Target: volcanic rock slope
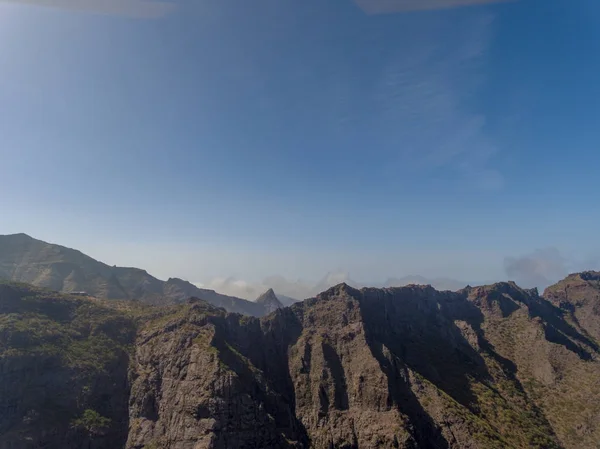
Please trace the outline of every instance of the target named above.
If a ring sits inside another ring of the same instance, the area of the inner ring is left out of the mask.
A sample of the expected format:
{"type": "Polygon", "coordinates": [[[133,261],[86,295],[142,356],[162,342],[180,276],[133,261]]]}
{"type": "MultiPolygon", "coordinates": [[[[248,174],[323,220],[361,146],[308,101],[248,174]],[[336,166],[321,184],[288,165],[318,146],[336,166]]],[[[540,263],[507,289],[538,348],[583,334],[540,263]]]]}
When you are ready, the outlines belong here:
{"type": "Polygon", "coordinates": [[[9,285],[0,291],[0,302],[13,297],[9,314],[2,308],[0,378],[4,391],[0,399],[0,449],[47,448],[207,449],[244,448],[365,448],[597,448],[600,437],[600,367],[597,339],[578,310],[597,300],[598,286],[585,274],[565,279],[563,286],[585,283],[586,292],[566,304],[541,298],[535,290],[523,290],[511,282],[442,293],[425,286],[356,290],[343,283],[311,299],[260,318],[232,314],[195,299],[184,305],[162,308],[62,297],[49,301],[67,304],[76,301],[72,319],[39,309],[35,314],[38,318],[62,323],[56,341],[42,333],[31,340],[30,295],[9,285]],[[93,344],[86,357],[99,351],[98,370],[85,371],[78,359],[84,355],[61,348],[97,335],[114,342],[109,355],[93,344]],[[53,385],[52,392],[71,391],[51,400],[19,395],[27,385],[53,385]],[[53,367],[62,367],[70,376],[52,376],[40,368],[40,352],[56,346],[53,367]],[[124,334],[113,334],[114,326],[97,321],[98,311],[81,317],[81,307],[94,307],[104,311],[99,315],[121,320],[124,334]],[[51,422],[43,419],[62,399],[65,413],[51,422]],[[66,440],[58,429],[69,429],[86,440],[66,440]],[[110,397],[115,403],[109,407],[103,399],[110,397]]]}
{"type": "Polygon", "coordinates": [[[587,272],[572,274],[562,281],[546,289],[543,296],[563,311],[568,321],[585,332],[593,339],[600,342],[600,272],[587,271],[587,272]]]}

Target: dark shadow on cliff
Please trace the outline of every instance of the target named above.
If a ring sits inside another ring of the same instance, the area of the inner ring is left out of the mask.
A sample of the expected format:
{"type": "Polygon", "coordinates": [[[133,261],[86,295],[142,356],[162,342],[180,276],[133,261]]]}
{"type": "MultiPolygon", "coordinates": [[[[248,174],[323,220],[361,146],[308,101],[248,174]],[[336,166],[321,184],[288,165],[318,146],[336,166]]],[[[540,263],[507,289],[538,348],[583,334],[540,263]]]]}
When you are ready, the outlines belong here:
{"type": "Polygon", "coordinates": [[[389,407],[397,407],[400,412],[408,416],[413,426],[412,431],[412,435],[417,443],[419,448],[428,449],[450,449],[449,443],[442,434],[440,429],[429,415],[424,409],[416,396],[412,391],[410,387],[408,373],[399,360],[394,356],[384,354],[383,345],[379,342],[371,341],[369,344],[373,355],[379,363],[388,380],[388,385],[389,407]]]}
{"type": "Polygon", "coordinates": [[[339,355],[330,344],[323,342],[322,345],[322,349],[325,360],[325,362],[329,368],[334,382],[334,407],[338,410],[347,410],[349,406],[348,396],[346,382],[346,376],[339,355]]]}
{"type": "Polygon", "coordinates": [[[281,439],[278,443],[281,448],[309,447],[309,439],[305,427],[295,414],[295,401],[294,386],[288,368],[288,348],[296,342],[302,330],[299,320],[289,309],[282,309],[262,321],[256,318],[243,317],[230,314],[217,327],[215,345],[219,351],[220,360],[237,374],[244,389],[255,402],[262,404],[267,414],[273,417],[278,432],[281,439]]]}
{"type": "MultiPolygon", "coordinates": [[[[473,302],[467,301],[476,310],[475,303],[480,307],[491,309],[495,303],[502,312],[503,317],[507,317],[522,306],[526,307],[530,318],[540,318],[543,324],[546,339],[551,342],[562,346],[578,355],[583,360],[590,360],[593,352],[598,352],[599,348],[595,341],[577,330],[576,328],[566,321],[562,310],[538,295],[537,289],[525,290],[521,289],[515,284],[511,282],[504,282],[487,287],[473,298],[473,302]]],[[[479,327],[482,322],[477,318],[474,323],[479,327]]],[[[468,295],[470,291],[464,290],[464,296],[468,295]]]]}
{"type": "Polygon", "coordinates": [[[478,400],[471,390],[469,378],[490,379],[483,358],[466,342],[456,325],[441,314],[437,296],[442,295],[430,288],[411,288],[379,290],[375,289],[364,289],[357,295],[362,313],[367,341],[374,356],[387,376],[389,395],[394,406],[409,417],[414,426],[413,436],[421,448],[449,448],[449,444],[442,434],[441,430],[424,409],[410,387],[410,382],[407,368],[421,375],[464,406],[473,408],[478,400]]]}
{"type": "MultiPolygon", "coordinates": [[[[521,308],[520,303],[526,306],[530,317],[538,316],[535,311],[541,299],[537,294],[537,290],[528,291],[519,289],[514,283],[502,283],[492,286],[491,290],[485,290],[469,299],[470,288],[462,291],[450,301],[445,302],[442,308],[443,312],[449,316],[451,320],[459,320],[467,322],[471,325],[477,336],[477,343],[481,351],[496,362],[503,374],[512,384],[515,389],[531,407],[532,411],[553,437],[556,436],[550,424],[543,411],[530,396],[517,376],[517,367],[514,362],[500,355],[492,343],[486,339],[482,327],[484,320],[483,309],[493,314],[500,310],[502,318],[507,318],[521,308]]],[[[580,348],[561,334],[569,343],[565,346],[577,353],[580,348]]],[[[550,317],[552,321],[556,321],[560,317],[550,317]]],[[[501,395],[492,385],[487,385],[501,395]]],[[[552,328],[549,324],[545,329],[552,328]]],[[[546,332],[545,337],[550,341],[546,332]]]]}
{"type": "Polygon", "coordinates": [[[443,305],[439,302],[447,295],[459,296],[451,293],[440,293],[429,287],[415,287],[383,290],[365,289],[361,292],[360,304],[365,322],[365,330],[372,349],[378,344],[384,344],[394,356],[412,370],[420,374],[452,397],[458,402],[468,407],[476,403],[477,399],[470,389],[470,378],[481,380],[490,379],[484,360],[468,343],[457,326],[442,313],[443,305]]]}
{"type": "Polygon", "coordinates": [[[539,317],[547,323],[546,330],[546,338],[550,341],[564,346],[571,351],[576,353],[584,360],[591,360],[592,356],[591,352],[580,345],[584,345],[592,351],[598,353],[600,349],[597,343],[590,337],[581,333],[564,319],[564,312],[559,308],[542,298],[538,298],[536,302],[530,306],[530,317],[539,317]]]}

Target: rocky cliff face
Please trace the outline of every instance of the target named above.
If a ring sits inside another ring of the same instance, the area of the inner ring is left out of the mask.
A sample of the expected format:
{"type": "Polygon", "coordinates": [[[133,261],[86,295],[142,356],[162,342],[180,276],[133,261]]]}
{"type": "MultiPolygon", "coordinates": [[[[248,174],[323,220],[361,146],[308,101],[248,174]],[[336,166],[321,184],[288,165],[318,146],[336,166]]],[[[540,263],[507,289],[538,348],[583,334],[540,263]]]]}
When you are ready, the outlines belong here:
{"type": "MultiPolygon", "coordinates": [[[[539,296],[535,290],[523,290],[511,282],[442,293],[425,286],[356,290],[343,284],[310,299],[260,318],[232,314],[195,299],[180,307],[131,309],[127,305],[111,312],[136,329],[135,342],[121,359],[129,374],[128,383],[116,366],[105,369],[113,383],[103,384],[107,395],[115,395],[129,402],[102,409],[102,401],[64,405],[74,410],[58,428],[45,423],[34,428],[24,428],[28,411],[41,409],[33,398],[24,406],[18,393],[1,400],[0,429],[20,438],[35,438],[54,429],[84,429],[90,436],[80,444],[50,439],[45,447],[77,447],[147,449],[295,448],[300,449],[369,448],[596,448],[600,437],[600,366],[597,339],[571,318],[570,312],[539,296]],[[110,438],[89,431],[82,417],[89,408],[116,425],[110,438]]],[[[13,360],[14,336],[7,341],[3,323],[1,365],[13,360]]],[[[44,373],[32,369],[36,357],[19,362],[32,379],[44,379],[44,373]]],[[[1,448],[29,448],[15,436],[1,448]]],[[[24,391],[17,374],[11,377],[11,391],[24,391]]],[[[21,305],[8,316],[27,316],[21,305]]],[[[81,298],[77,304],[91,303],[104,310],[105,305],[81,298]]],[[[0,371],[0,383],[5,384],[6,368],[0,371]]],[[[73,392],[87,391],[76,382],[73,392]]],[[[68,359],[77,367],[80,355],[68,359]]],[[[48,311],[49,320],[58,319],[48,311]]]]}
{"type": "Polygon", "coordinates": [[[580,328],[596,341],[600,342],[600,272],[589,271],[570,275],[564,280],[546,289],[543,295],[563,311],[571,323],[580,328]]]}
{"type": "Polygon", "coordinates": [[[562,312],[536,294],[509,283],[442,293],[427,287],[354,290],[344,284],[288,309],[280,310],[261,320],[216,313],[202,304],[191,304],[188,311],[151,326],[140,334],[132,390],[130,417],[134,430],[129,434],[128,447],[140,449],[149,444],[171,448],[284,447],[341,448],[553,448],[593,448],[600,436],[598,349],[596,343],[564,319],[562,312]],[[166,385],[157,379],[169,379],[166,385]]]}

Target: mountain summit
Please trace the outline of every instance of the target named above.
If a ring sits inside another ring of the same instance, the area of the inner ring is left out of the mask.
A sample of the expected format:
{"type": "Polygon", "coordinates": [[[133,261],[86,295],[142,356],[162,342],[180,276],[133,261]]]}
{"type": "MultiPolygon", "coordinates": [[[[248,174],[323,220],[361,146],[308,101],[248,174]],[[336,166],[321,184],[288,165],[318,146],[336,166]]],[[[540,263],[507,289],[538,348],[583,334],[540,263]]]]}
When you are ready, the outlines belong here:
{"type": "Polygon", "coordinates": [[[256,299],[256,303],[261,304],[268,313],[274,312],[275,310],[280,309],[284,307],[277,296],[272,288],[270,288],[256,299]]]}

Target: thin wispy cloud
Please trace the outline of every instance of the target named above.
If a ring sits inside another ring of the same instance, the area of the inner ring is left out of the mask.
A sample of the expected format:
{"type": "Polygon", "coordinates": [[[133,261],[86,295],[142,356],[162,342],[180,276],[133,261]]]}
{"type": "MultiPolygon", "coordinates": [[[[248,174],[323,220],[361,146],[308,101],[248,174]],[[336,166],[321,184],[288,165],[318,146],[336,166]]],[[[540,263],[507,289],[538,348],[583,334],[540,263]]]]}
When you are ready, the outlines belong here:
{"type": "MultiPolygon", "coordinates": [[[[305,120],[305,111],[311,111],[311,122],[301,126],[313,126],[324,145],[323,154],[332,155],[342,148],[354,149],[362,145],[376,162],[379,178],[392,185],[403,181],[398,171],[439,180],[438,171],[443,171],[446,179],[461,182],[476,189],[499,190],[505,182],[495,160],[501,150],[487,130],[490,124],[485,109],[473,101],[485,86],[488,52],[494,39],[495,17],[493,12],[476,8],[455,17],[436,15],[398,18],[396,25],[366,21],[364,28],[322,29],[318,27],[295,44],[302,50],[295,58],[290,58],[290,49],[279,42],[296,42],[297,19],[277,9],[278,26],[266,26],[264,33],[237,40],[244,44],[230,49],[229,60],[236,62],[223,73],[241,96],[251,95],[261,115],[268,118],[269,135],[284,135],[296,126],[294,119],[305,120]],[[336,42],[347,42],[347,47],[341,46],[336,42]]],[[[308,17],[318,16],[320,10],[315,10],[308,17]]],[[[346,159],[351,166],[353,153],[346,159]]]]}
{"type": "Polygon", "coordinates": [[[173,11],[175,7],[175,3],[155,0],[0,0],[0,4],[5,3],[55,8],[109,15],[146,19],[154,19],[163,17],[173,11]]]}
{"type": "Polygon", "coordinates": [[[482,5],[496,3],[502,3],[511,2],[517,0],[355,0],[356,4],[367,14],[377,14],[394,13],[427,10],[449,9],[462,7],[482,5]]]}
{"type": "Polygon", "coordinates": [[[354,127],[365,120],[359,109],[338,100],[363,95],[368,96],[367,105],[373,125],[373,139],[381,149],[386,147],[384,175],[392,179],[398,176],[398,169],[423,173],[442,170],[450,176],[461,179],[478,188],[495,191],[503,186],[503,176],[495,167],[493,159],[499,152],[499,148],[486,130],[487,120],[486,111],[476,109],[470,100],[486,85],[485,68],[487,53],[493,38],[494,16],[486,11],[462,17],[459,23],[433,19],[427,28],[422,29],[415,25],[408,24],[407,36],[413,35],[411,39],[399,44],[388,56],[381,68],[379,76],[368,89],[349,82],[347,75],[340,74],[335,84],[338,90],[331,88],[329,104],[333,105],[332,117],[343,117],[344,121],[335,123],[341,135],[351,133],[354,127]]]}

